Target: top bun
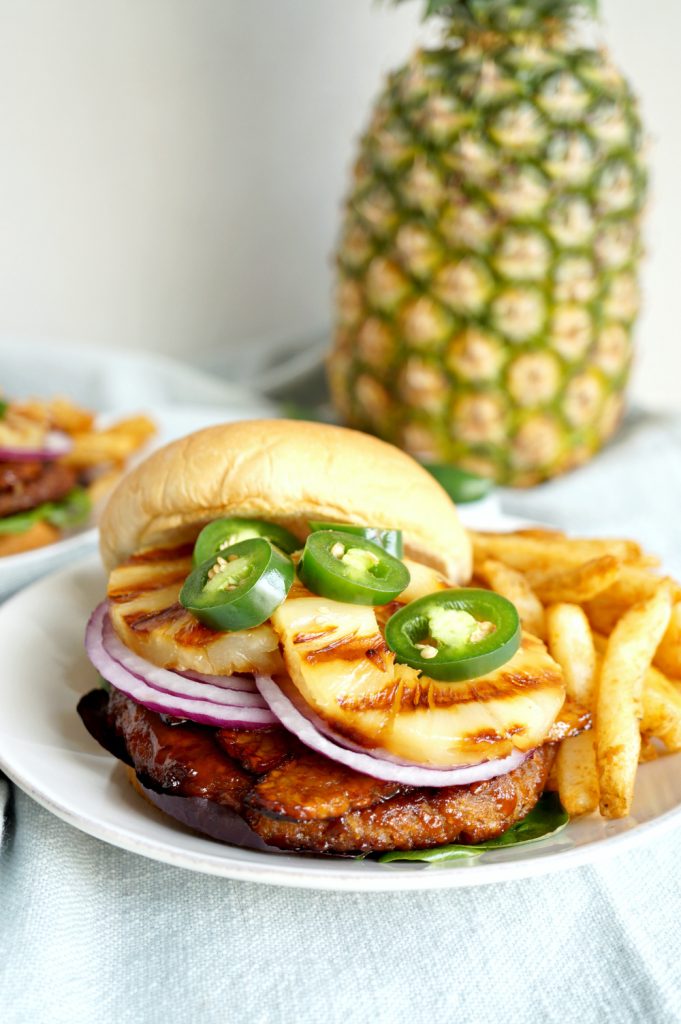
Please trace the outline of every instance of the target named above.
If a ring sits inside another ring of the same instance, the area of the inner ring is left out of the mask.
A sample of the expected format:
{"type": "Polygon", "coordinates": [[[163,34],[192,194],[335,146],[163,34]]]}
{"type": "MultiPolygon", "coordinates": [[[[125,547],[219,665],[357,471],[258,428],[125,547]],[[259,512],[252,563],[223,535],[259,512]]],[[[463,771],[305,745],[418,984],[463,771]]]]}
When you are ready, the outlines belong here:
{"type": "Polygon", "coordinates": [[[202,526],[215,519],[228,516],[257,518],[280,523],[302,539],[309,533],[308,519],[402,529],[406,554],[440,570],[451,583],[465,583],[471,574],[471,544],[449,496],[430,474],[406,453],[372,436],[336,426],[278,419],[241,421],[214,426],[183,437],[152,453],[148,458],[123,479],[110,498],[101,520],[101,554],[109,571],[140,548],[194,540],[202,526]]]}

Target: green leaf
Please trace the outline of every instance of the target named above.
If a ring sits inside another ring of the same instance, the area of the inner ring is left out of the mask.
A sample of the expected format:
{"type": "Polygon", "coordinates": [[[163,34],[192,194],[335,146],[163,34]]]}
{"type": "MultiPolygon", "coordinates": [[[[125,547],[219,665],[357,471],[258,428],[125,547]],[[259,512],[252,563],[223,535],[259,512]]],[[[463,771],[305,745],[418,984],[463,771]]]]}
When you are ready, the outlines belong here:
{"type": "Polygon", "coordinates": [[[285,401],[280,404],[280,410],[283,416],[290,419],[317,422],[321,422],[322,418],[319,414],[317,408],[311,405],[305,405],[301,403],[293,401],[285,401]]]}
{"type": "Polygon", "coordinates": [[[89,518],[91,511],[91,503],[87,493],[83,488],[75,487],[64,498],[57,502],[46,502],[32,509],[0,518],[0,535],[7,534],[20,534],[26,532],[39,522],[43,520],[60,529],[69,529],[83,524],[89,518]]]}
{"type": "Polygon", "coordinates": [[[443,464],[423,463],[425,467],[447,492],[452,501],[457,505],[480,500],[488,495],[493,489],[494,485],[493,481],[455,466],[443,464]]]}
{"type": "Polygon", "coordinates": [[[0,399],[0,419],[4,418],[9,406],[8,402],[6,400],[0,399]]]}
{"type": "Polygon", "coordinates": [[[18,513],[0,518],[0,535],[7,534],[19,534],[27,531],[37,522],[43,517],[37,513],[42,506],[38,508],[18,513]]]}
{"type": "Polygon", "coordinates": [[[527,844],[536,842],[556,834],[566,827],[570,818],[555,793],[548,792],[543,794],[533,810],[521,821],[514,825],[498,838],[473,846],[454,844],[422,850],[404,851],[393,851],[382,855],[378,858],[380,862],[385,863],[400,860],[434,862],[438,863],[480,856],[486,852],[502,848],[527,844]]]}
{"type": "Polygon", "coordinates": [[[75,487],[60,502],[50,503],[51,507],[46,512],[44,517],[52,525],[61,529],[68,529],[84,524],[91,514],[91,502],[87,491],[80,487],[75,487]]]}

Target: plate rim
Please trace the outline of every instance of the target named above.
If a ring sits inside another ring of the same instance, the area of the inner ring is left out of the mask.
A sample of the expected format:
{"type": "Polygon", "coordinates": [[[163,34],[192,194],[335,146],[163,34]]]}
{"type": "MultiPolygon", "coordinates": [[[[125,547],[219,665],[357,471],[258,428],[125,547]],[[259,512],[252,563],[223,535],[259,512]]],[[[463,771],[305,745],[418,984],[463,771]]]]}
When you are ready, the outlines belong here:
{"type": "MultiPolygon", "coordinates": [[[[567,849],[558,849],[546,856],[510,861],[435,866],[398,861],[384,865],[385,873],[372,872],[362,876],[360,864],[355,860],[315,858],[315,870],[309,871],[311,860],[301,856],[299,863],[290,862],[297,854],[289,852],[273,856],[262,851],[247,850],[248,861],[234,860],[224,853],[229,844],[219,844],[221,855],[205,852],[194,853],[174,847],[172,819],[164,819],[169,839],[158,840],[128,827],[109,823],[101,817],[80,812],[69,803],[44,792],[27,771],[0,748],[0,770],[28,796],[64,822],[95,838],[118,848],[159,862],[205,874],[240,881],[322,891],[385,892],[464,888],[515,881],[534,876],[538,877],[569,868],[595,864],[670,828],[681,815],[681,803],[649,821],[638,823],[630,829],[567,849]]],[[[31,594],[45,586],[93,570],[104,573],[96,553],[92,553],[67,566],[42,577],[9,598],[0,607],[0,622],[7,611],[30,598],[31,594]]],[[[110,772],[118,771],[114,762],[110,772]]]]}
{"type": "Polygon", "coordinates": [[[0,557],[0,572],[28,568],[35,562],[47,562],[52,555],[56,558],[66,555],[73,549],[96,543],[99,530],[97,525],[90,523],[44,546],[0,557]]]}

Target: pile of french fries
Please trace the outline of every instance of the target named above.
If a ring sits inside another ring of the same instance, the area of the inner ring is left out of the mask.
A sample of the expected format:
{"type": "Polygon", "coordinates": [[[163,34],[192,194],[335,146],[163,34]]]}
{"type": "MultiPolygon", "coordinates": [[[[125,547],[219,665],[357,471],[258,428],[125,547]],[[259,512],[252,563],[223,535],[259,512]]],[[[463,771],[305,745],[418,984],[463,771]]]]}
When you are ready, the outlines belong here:
{"type": "Polygon", "coordinates": [[[139,415],[123,418],[104,428],[96,426],[96,413],[79,406],[64,397],[57,397],[49,400],[35,399],[11,403],[11,416],[31,422],[45,430],[57,430],[70,435],[73,446],[66,456],[61,457],[59,461],[89,476],[88,491],[94,506],[113,488],[123,473],[127,460],[155,434],[156,427],[153,421],[144,415],[139,415]]]}
{"type": "Polygon", "coordinates": [[[630,813],[638,762],[681,750],[681,585],[655,571],[657,560],[645,555],[637,543],[623,539],[571,539],[558,531],[529,529],[508,533],[472,533],[475,579],[515,603],[524,628],[545,641],[552,656],[563,670],[567,696],[592,712],[592,730],[561,741],[551,781],[569,815],[579,815],[599,811],[606,818],[621,818],[630,813]]]}

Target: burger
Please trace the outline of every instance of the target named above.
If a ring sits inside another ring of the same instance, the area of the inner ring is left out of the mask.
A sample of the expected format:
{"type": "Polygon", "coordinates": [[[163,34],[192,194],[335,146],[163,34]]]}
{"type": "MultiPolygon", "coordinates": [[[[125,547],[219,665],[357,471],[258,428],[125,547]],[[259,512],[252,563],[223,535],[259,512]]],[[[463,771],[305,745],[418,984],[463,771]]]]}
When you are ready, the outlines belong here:
{"type": "Polygon", "coordinates": [[[66,464],[61,460],[70,451],[71,443],[67,435],[53,429],[47,417],[35,414],[35,409],[0,399],[0,556],[12,555],[48,545],[59,539],[63,532],[86,521],[90,514],[90,503],[84,483],[75,467],[66,464]]]}
{"type": "Polygon", "coordinates": [[[155,452],[118,485],[101,520],[101,554],[108,576],[107,591],[87,625],[86,649],[104,683],[80,699],[79,712],[89,732],[125,766],[138,792],[171,817],[218,840],[258,848],[346,855],[427,849],[453,843],[478,844],[500,836],[531,812],[545,789],[556,742],[585,724],[566,704],[562,673],[540,640],[522,631],[514,605],[472,581],[471,543],[450,498],[432,476],[407,454],[369,435],[328,425],[276,420],[221,424],[185,437],[155,452]]]}

